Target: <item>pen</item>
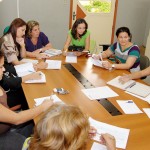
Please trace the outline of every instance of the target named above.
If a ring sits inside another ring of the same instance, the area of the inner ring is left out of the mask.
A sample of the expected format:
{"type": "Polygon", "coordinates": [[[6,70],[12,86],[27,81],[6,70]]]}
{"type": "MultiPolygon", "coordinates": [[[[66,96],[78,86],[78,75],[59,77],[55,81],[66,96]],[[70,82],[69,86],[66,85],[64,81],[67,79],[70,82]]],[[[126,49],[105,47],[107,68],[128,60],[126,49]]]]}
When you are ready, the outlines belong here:
{"type": "Polygon", "coordinates": [[[127,101],[127,103],[134,103],[132,102],[134,101],[131,100],[127,101]]]}
{"type": "Polygon", "coordinates": [[[103,61],[102,54],[103,53],[100,53],[100,57],[101,61],[103,61]]]}

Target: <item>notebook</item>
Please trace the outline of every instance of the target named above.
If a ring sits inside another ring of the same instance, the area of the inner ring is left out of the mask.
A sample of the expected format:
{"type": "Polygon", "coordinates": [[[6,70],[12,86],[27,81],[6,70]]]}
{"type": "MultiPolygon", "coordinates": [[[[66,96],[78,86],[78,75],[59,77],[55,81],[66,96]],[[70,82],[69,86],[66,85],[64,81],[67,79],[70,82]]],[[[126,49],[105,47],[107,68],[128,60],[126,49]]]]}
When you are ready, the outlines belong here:
{"type": "Polygon", "coordinates": [[[133,86],[126,89],[126,91],[137,95],[143,97],[147,97],[150,93],[150,86],[148,86],[144,84],[137,82],[135,82],[137,83],[133,86]]]}
{"type": "Polygon", "coordinates": [[[132,80],[130,80],[127,82],[123,84],[119,82],[119,78],[122,76],[117,76],[117,77],[107,82],[108,85],[111,85],[115,87],[119,88],[123,90],[125,90],[130,87],[134,86],[136,83],[136,81],[132,80]]]}

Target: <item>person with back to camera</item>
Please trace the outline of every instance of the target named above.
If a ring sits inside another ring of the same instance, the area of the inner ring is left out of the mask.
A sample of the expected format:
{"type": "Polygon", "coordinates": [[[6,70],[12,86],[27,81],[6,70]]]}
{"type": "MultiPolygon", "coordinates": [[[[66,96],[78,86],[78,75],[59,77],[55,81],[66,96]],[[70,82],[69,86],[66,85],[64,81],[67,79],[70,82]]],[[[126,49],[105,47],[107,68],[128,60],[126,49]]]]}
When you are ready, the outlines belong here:
{"type": "MultiPolygon", "coordinates": [[[[10,110],[7,104],[7,96],[5,92],[1,86],[0,87],[0,149],[3,150],[21,150],[22,147],[25,139],[31,135],[32,131],[33,123],[29,122],[28,121],[33,119],[43,112],[47,110],[53,103],[52,101],[48,100],[47,100],[39,106],[28,110],[17,112],[19,113],[14,112],[10,110]],[[12,130],[12,125],[16,125],[16,128],[12,130]]],[[[6,69],[3,67],[4,63],[4,55],[2,51],[0,49],[0,80],[2,79],[3,73],[3,71],[6,69]]]]}
{"type": "MultiPolygon", "coordinates": [[[[30,138],[26,139],[22,150],[74,150],[85,150],[88,137],[92,137],[96,134],[96,130],[94,128],[90,127],[87,115],[84,114],[78,107],[74,106],[57,103],[56,103],[48,109],[43,115],[35,127],[33,136],[30,138]]],[[[101,143],[106,145],[108,150],[115,150],[115,138],[109,134],[106,133],[101,135],[101,143]]]]}
{"type": "Polygon", "coordinates": [[[73,46],[79,46],[83,47],[83,51],[81,52],[74,52],[75,55],[79,56],[83,54],[89,50],[90,46],[90,31],[88,29],[88,25],[86,21],[84,19],[80,18],[78,19],[77,19],[73,25],[71,30],[69,30],[66,42],[65,43],[63,50],[63,54],[66,55],[67,55],[67,52],[70,45],[73,46]]]}
{"type": "Polygon", "coordinates": [[[113,64],[107,61],[102,62],[103,67],[111,70],[112,68],[117,69],[126,69],[131,71],[129,72],[135,72],[140,70],[140,51],[137,45],[136,45],[129,41],[131,41],[131,35],[130,30],[126,27],[121,27],[117,29],[116,33],[117,39],[118,41],[112,45],[105,51],[104,50],[101,54],[95,55],[94,53],[92,57],[96,59],[107,58],[111,56],[113,53],[115,56],[115,63],[113,64]]]}
{"type": "Polygon", "coordinates": [[[41,52],[45,52],[44,51],[52,48],[52,44],[49,41],[48,37],[42,32],[40,32],[40,30],[39,23],[37,21],[31,20],[27,22],[27,27],[25,45],[26,45],[27,55],[29,57],[43,58],[47,58],[49,57],[45,54],[41,54],[41,52]]]}
{"type": "MultiPolygon", "coordinates": [[[[4,41],[2,44],[1,48],[4,52],[5,56],[5,66],[7,63],[7,66],[12,65],[18,65],[23,63],[25,62],[20,61],[21,59],[26,57],[25,39],[24,36],[25,36],[26,26],[26,22],[20,18],[17,18],[13,20],[8,31],[7,31],[3,37],[4,41]]],[[[34,68],[44,69],[47,68],[48,64],[44,62],[42,62],[38,64],[34,64],[34,68]]]]}

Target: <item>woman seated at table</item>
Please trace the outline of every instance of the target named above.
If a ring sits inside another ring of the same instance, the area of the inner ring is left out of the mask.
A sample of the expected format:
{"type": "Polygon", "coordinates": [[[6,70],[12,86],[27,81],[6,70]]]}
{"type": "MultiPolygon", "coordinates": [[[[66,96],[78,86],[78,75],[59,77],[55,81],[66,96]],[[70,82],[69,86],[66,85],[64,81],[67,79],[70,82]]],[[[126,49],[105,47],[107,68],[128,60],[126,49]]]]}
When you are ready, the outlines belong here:
{"type": "MultiPolygon", "coordinates": [[[[91,137],[95,136],[96,132],[95,128],[90,128],[90,126],[88,120],[87,115],[84,114],[78,107],[69,105],[61,104],[56,103],[48,109],[48,111],[44,113],[42,117],[36,125],[34,130],[34,134],[32,138],[28,138],[24,144],[23,150],[48,150],[46,149],[55,150],[85,150],[86,148],[86,143],[89,136],[91,137]]],[[[115,138],[112,136],[108,134],[102,134],[101,137],[101,143],[106,145],[108,150],[115,150],[115,138]]]]}
{"type": "Polygon", "coordinates": [[[40,53],[44,52],[44,51],[52,48],[52,46],[50,42],[49,41],[48,37],[42,32],[40,32],[40,30],[39,23],[36,21],[30,20],[32,21],[28,21],[27,26],[26,38],[25,43],[27,52],[27,56],[30,57],[35,57],[37,58],[42,57],[47,58],[49,57],[43,54],[41,55],[40,53]]]}
{"type": "Polygon", "coordinates": [[[140,71],[129,74],[126,74],[120,77],[119,81],[122,83],[124,83],[130,80],[134,79],[138,79],[143,77],[148,76],[150,75],[150,67],[149,67],[145,69],[140,71]]]}
{"type": "MultiPolygon", "coordinates": [[[[25,44],[24,38],[26,29],[26,22],[20,18],[17,18],[13,20],[7,33],[2,37],[4,39],[4,43],[3,41],[1,48],[4,52],[5,56],[5,64],[10,65],[18,65],[23,63],[24,62],[20,61],[22,58],[26,57],[26,53],[25,44]]],[[[48,64],[44,62],[42,62],[38,64],[34,64],[34,68],[44,69],[47,68],[48,64]]]]}
{"type": "Polygon", "coordinates": [[[80,19],[77,19],[73,25],[71,30],[69,30],[66,42],[65,43],[63,50],[63,54],[66,55],[70,45],[71,45],[74,51],[74,48],[73,47],[77,47],[75,46],[81,47],[82,51],[83,52],[74,52],[75,55],[79,56],[83,54],[84,54],[84,50],[86,52],[89,50],[90,46],[90,33],[88,29],[88,25],[86,21],[84,19],[78,18],[80,19]]]}
{"type": "Polygon", "coordinates": [[[135,72],[140,70],[140,51],[137,45],[136,45],[131,42],[131,35],[130,30],[126,27],[121,27],[117,29],[116,34],[118,41],[112,45],[105,51],[104,50],[101,54],[95,55],[94,53],[93,58],[98,59],[108,58],[109,57],[114,54],[115,56],[115,64],[112,64],[108,61],[104,61],[102,64],[104,68],[109,69],[115,68],[116,69],[126,69],[131,71],[129,72],[135,72]]]}
{"type": "MultiPolygon", "coordinates": [[[[40,114],[48,109],[53,103],[52,101],[46,101],[39,106],[34,108],[16,113],[10,110],[7,104],[7,97],[5,92],[1,86],[0,87],[0,149],[3,150],[21,150],[22,147],[25,139],[31,135],[32,131],[33,123],[27,121],[31,120],[40,114]],[[12,128],[12,126],[13,124],[18,126],[16,126],[12,128]],[[12,129],[14,130],[11,130],[12,129]]],[[[0,53],[0,81],[2,78],[4,69],[3,64],[4,66],[4,55],[1,50],[0,53]]]]}

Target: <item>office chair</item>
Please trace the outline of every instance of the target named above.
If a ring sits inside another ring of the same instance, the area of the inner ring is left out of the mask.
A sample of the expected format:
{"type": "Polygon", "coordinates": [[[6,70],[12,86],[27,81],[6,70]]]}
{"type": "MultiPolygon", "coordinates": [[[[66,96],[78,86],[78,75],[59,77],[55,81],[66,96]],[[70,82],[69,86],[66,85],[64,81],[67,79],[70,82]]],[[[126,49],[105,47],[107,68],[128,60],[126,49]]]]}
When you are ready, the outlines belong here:
{"type": "MultiPolygon", "coordinates": [[[[140,58],[140,69],[143,70],[150,66],[150,62],[148,57],[143,55],[141,55],[140,58]]],[[[145,79],[147,76],[143,77],[140,79],[145,79]]]]}
{"type": "Polygon", "coordinates": [[[11,26],[6,26],[3,32],[3,35],[7,33],[10,27],[11,26]]]}

